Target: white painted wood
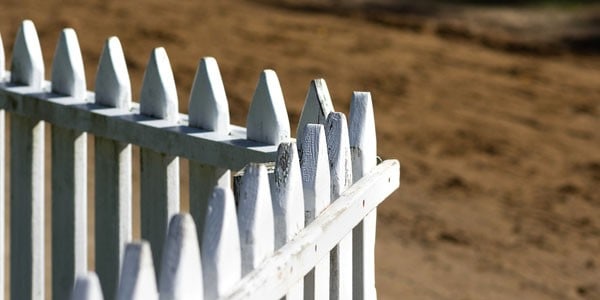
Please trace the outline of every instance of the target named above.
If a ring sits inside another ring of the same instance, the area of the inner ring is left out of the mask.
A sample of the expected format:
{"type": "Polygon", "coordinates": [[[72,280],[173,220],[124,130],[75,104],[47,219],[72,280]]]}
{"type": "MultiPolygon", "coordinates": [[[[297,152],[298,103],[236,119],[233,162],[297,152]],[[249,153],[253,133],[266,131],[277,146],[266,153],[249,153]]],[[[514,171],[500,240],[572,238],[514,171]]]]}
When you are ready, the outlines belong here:
{"type": "Polygon", "coordinates": [[[11,203],[10,233],[11,237],[10,252],[11,267],[10,272],[10,281],[11,299],[44,299],[44,250],[45,246],[44,239],[44,123],[14,114],[11,117],[10,142],[11,156],[10,193],[11,203]]]}
{"type": "MultiPolygon", "coordinates": [[[[139,110],[135,104],[130,110],[108,107],[68,97],[55,97],[30,87],[9,85],[0,83],[0,107],[12,112],[35,119],[40,119],[64,128],[74,129],[126,143],[136,144],[143,148],[151,149],[155,151],[183,157],[205,164],[218,166],[224,168],[239,170],[250,162],[265,162],[274,161],[276,157],[277,146],[246,140],[246,130],[242,127],[231,125],[231,134],[226,136],[200,129],[187,126],[187,116],[181,114],[179,122],[151,118],[139,114],[139,110]]],[[[87,99],[93,99],[93,94],[89,93],[87,99]]]]}
{"type": "MultiPolygon", "coordinates": [[[[234,291],[223,299],[278,299],[286,293],[288,288],[307,273],[312,267],[329,255],[329,251],[368,213],[399,187],[400,165],[397,160],[386,160],[377,166],[367,175],[362,178],[349,188],[314,221],[303,230],[291,241],[266,260],[259,268],[249,274],[236,284],[234,291]]],[[[326,290],[325,300],[329,294],[326,290]]]]}
{"type": "Polygon", "coordinates": [[[296,134],[297,138],[303,137],[303,130],[306,124],[320,124],[324,125],[326,123],[326,119],[329,113],[334,111],[333,105],[325,79],[313,79],[310,84],[309,87],[299,121],[296,134]]]}
{"type": "Polygon", "coordinates": [[[87,93],[86,86],[85,72],[79,44],[77,36],[74,30],[70,28],[65,28],[60,34],[53,61],[51,74],[52,82],[52,92],[63,95],[71,96],[75,98],[85,99],[87,93]]]}
{"type": "Polygon", "coordinates": [[[220,168],[208,165],[197,163],[191,160],[189,162],[189,183],[190,194],[189,192],[190,201],[189,205],[190,212],[197,226],[197,231],[200,242],[202,240],[202,235],[204,231],[205,219],[207,213],[208,201],[212,193],[215,186],[231,189],[231,173],[228,169],[220,168]]]}
{"type": "MultiPolygon", "coordinates": [[[[83,132],[52,126],[52,264],[59,267],[52,268],[52,299],[66,299],[70,295],[76,274],[87,271],[87,134],[83,132]]],[[[85,73],[77,36],[73,29],[64,29],[59,37],[52,67],[52,83],[51,88],[53,93],[84,99],[86,95],[86,88],[85,73]]]]}
{"type": "Polygon", "coordinates": [[[152,257],[150,246],[149,242],[143,241],[142,242],[130,243],[126,245],[124,256],[119,285],[116,298],[118,300],[158,300],[158,294],[152,257]]]}
{"type": "Polygon", "coordinates": [[[96,75],[95,86],[95,102],[104,105],[111,107],[120,108],[127,110],[131,107],[131,88],[130,79],[123,50],[120,42],[118,38],[113,36],[108,38],[105,43],[100,59],[96,75]]]}
{"type": "MultiPolygon", "coordinates": [[[[111,300],[116,290],[126,242],[130,241],[132,236],[132,162],[131,145],[99,136],[95,136],[95,222],[102,226],[95,226],[95,255],[96,261],[104,263],[96,264],[96,271],[101,282],[104,293],[111,300]]],[[[109,37],[104,46],[96,75],[95,92],[95,102],[101,104],[126,110],[131,107],[131,90],[130,81],[121,44],[117,37],[109,37]]]]}
{"type": "Polygon", "coordinates": [[[177,92],[173,74],[167,54],[164,48],[158,47],[153,50],[149,59],[144,76],[140,98],[140,109],[141,113],[147,116],[163,119],[176,122],[179,116],[178,111],[178,105],[177,92]]]}
{"type": "MultiPolygon", "coordinates": [[[[337,112],[331,112],[327,118],[327,123],[325,127],[331,178],[331,197],[332,201],[336,201],[340,196],[352,183],[352,168],[349,141],[347,122],[344,114],[337,112]]],[[[351,299],[352,295],[352,235],[350,231],[331,252],[330,275],[330,299],[351,299]]]]}
{"type": "MultiPolygon", "coordinates": [[[[353,180],[356,182],[375,168],[377,160],[377,147],[375,123],[371,94],[367,92],[354,92],[350,107],[349,134],[352,163],[353,180]]],[[[376,299],[377,295],[375,285],[375,248],[377,208],[374,208],[353,230],[353,299],[376,299]]]]}
{"type": "Polygon", "coordinates": [[[201,299],[203,294],[202,282],[203,282],[199,245],[193,218],[188,214],[178,214],[173,216],[170,222],[167,237],[164,245],[162,263],[159,284],[159,292],[161,300],[170,300],[201,299]]]}
{"type": "Polygon", "coordinates": [[[31,20],[24,20],[17,33],[13,49],[13,53],[11,69],[11,82],[16,84],[30,86],[37,89],[41,88],[44,81],[44,63],[40,43],[35,26],[31,20]]]}
{"type": "MultiPolygon", "coordinates": [[[[325,134],[325,130],[322,124],[307,124],[303,131],[303,135],[298,145],[302,177],[305,212],[305,222],[306,226],[313,222],[330,203],[330,175],[325,134]]],[[[329,253],[327,252],[318,263],[313,264],[314,268],[308,272],[302,273],[307,275],[304,278],[304,293],[305,299],[329,299],[329,284],[330,272],[329,253]]]]}
{"type": "Polygon", "coordinates": [[[4,48],[2,40],[2,36],[0,33],[0,82],[4,81],[5,73],[5,67],[6,69],[5,62],[5,57],[4,48]]]}
{"type": "Polygon", "coordinates": [[[213,57],[203,57],[199,63],[190,95],[189,108],[189,125],[195,127],[213,131],[225,135],[229,133],[230,117],[228,103],[223,83],[217,62],[213,57]]]}
{"type": "MultiPolygon", "coordinates": [[[[148,240],[153,249],[153,259],[157,267],[157,275],[160,271],[162,248],[170,218],[179,211],[179,157],[144,148],[140,148],[141,166],[141,227],[142,238],[148,240]]],[[[163,119],[174,122],[178,121],[178,106],[177,93],[171,66],[164,48],[155,48],[151,55],[144,76],[140,101],[140,110],[142,114],[151,117],[163,119]]]]}
{"type": "MultiPolygon", "coordinates": [[[[300,168],[299,157],[296,145],[290,142],[284,142],[279,145],[277,161],[276,161],[273,184],[271,185],[271,189],[275,227],[275,250],[279,249],[296,236],[296,235],[304,226],[304,200],[302,182],[302,177],[300,168]]],[[[304,299],[303,289],[304,290],[303,280],[301,280],[292,286],[286,295],[286,299],[304,299]]]]}
{"type": "Polygon", "coordinates": [[[260,76],[247,117],[247,139],[269,144],[276,145],[290,139],[290,125],[282,91],[277,75],[273,70],[264,70],[260,76]]]}
{"type": "Polygon", "coordinates": [[[78,275],[75,281],[73,289],[71,295],[70,300],[104,300],[101,288],[100,283],[97,276],[94,272],[89,272],[81,275],[78,275]]]}
{"type": "Polygon", "coordinates": [[[238,207],[238,220],[242,260],[242,277],[253,270],[269,256],[273,253],[274,247],[274,229],[273,210],[266,168],[264,165],[251,163],[246,168],[240,187],[240,197],[238,207]]]}
{"type": "Polygon", "coordinates": [[[204,299],[215,299],[220,298],[229,293],[233,287],[241,278],[241,253],[238,224],[233,194],[230,187],[227,188],[216,186],[210,198],[205,221],[201,253],[204,281],[204,299]]]}
{"type": "Polygon", "coordinates": [[[5,122],[6,117],[4,110],[0,110],[0,257],[4,259],[0,259],[0,299],[3,300],[5,297],[5,276],[4,272],[6,264],[5,253],[5,236],[6,220],[5,187],[5,174],[6,170],[5,149],[5,133],[6,135],[5,122]]]}

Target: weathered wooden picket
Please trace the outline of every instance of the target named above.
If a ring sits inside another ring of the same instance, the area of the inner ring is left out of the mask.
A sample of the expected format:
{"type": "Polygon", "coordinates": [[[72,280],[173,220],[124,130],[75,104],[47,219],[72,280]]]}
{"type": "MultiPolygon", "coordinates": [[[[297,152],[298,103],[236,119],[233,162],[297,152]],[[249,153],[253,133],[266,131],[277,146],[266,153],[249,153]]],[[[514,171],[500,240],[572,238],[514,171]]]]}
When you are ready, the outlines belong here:
{"type": "MultiPolygon", "coordinates": [[[[135,299],[302,299],[375,299],[374,266],[376,207],[399,186],[399,163],[395,159],[377,163],[374,115],[369,92],[354,92],[348,121],[343,113],[335,112],[324,79],[311,81],[298,127],[298,140],[293,139],[282,92],[276,73],[267,69],[260,76],[244,128],[230,124],[227,99],[216,60],[207,56],[200,61],[190,96],[189,116],[180,114],[174,78],[166,52],[162,47],[152,51],[143,80],[139,104],[132,102],[130,81],[121,44],[115,36],[107,40],[99,62],[94,92],[87,91],[83,62],[75,30],[65,28],[60,35],[53,61],[50,82],[45,81],[42,53],[34,24],[24,20],[17,34],[13,49],[10,72],[5,71],[4,49],[0,38],[0,256],[4,255],[5,110],[10,118],[10,278],[10,299],[44,299],[44,190],[45,124],[51,124],[52,299],[135,299]],[[87,133],[93,134],[95,151],[95,272],[87,272],[87,133]],[[132,144],[140,147],[141,234],[143,241],[132,242],[132,144]],[[190,213],[179,213],[179,156],[189,160],[190,196],[190,213]],[[269,170],[262,163],[275,163],[269,170]]],[[[5,295],[4,260],[0,260],[0,299],[5,295]]]]}

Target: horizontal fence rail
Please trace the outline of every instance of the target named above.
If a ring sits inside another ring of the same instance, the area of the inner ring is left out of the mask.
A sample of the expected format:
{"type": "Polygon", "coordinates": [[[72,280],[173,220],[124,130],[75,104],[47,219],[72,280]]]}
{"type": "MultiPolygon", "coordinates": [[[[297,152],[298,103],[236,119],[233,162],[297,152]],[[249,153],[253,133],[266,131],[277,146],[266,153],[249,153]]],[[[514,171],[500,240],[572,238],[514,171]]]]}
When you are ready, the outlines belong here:
{"type": "MultiPolygon", "coordinates": [[[[87,91],[83,61],[76,32],[68,28],[61,31],[53,58],[50,80],[45,80],[42,52],[34,23],[23,21],[13,45],[11,70],[6,70],[3,43],[0,35],[0,207],[0,216],[4,216],[4,157],[5,113],[10,119],[10,171],[10,299],[46,299],[44,255],[51,248],[52,299],[359,299],[375,299],[374,262],[376,207],[399,186],[400,164],[394,159],[377,164],[375,122],[370,92],[355,92],[352,97],[349,117],[335,111],[325,80],[317,78],[310,83],[294,140],[278,76],[272,69],[260,73],[244,127],[231,125],[227,97],[216,59],[207,56],[199,61],[189,100],[189,115],[181,114],[173,72],[165,48],[155,48],[149,55],[138,103],[133,102],[129,75],[121,43],[115,36],[107,39],[100,57],[93,91],[87,91]],[[132,242],[133,144],[140,148],[141,241],[132,242]],[[95,235],[87,238],[87,151],[87,133],[94,135],[94,195],[95,235]],[[180,212],[179,157],[189,160],[189,212],[180,212]],[[44,242],[44,185],[50,183],[52,238],[47,248],[44,242]],[[51,177],[45,178],[45,124],[51,125],[51,177]],[[94,240],[96,269],[88,272],[87,259],[88,240],[94,240]]],[[[6,223],[3,217],[0,223],[0,255],[4,250],[3,229],[6,223]]],[[[4,297],[5,279],[0,271],[0,300],[4,297]]]]}

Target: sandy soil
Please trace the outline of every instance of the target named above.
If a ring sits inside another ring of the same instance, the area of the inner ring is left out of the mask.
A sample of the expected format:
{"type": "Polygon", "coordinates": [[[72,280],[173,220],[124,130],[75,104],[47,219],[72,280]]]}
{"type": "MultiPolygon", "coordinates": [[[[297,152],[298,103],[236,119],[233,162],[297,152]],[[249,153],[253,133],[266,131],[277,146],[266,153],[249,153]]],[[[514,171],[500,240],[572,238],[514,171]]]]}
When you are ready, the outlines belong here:
{"type": "Polygon", "coordinates": [[[105,1],[19,1],[3,0],[0,10],[0,29],[8,55],[21,19],[33,18],[39,31],[49,71],[59,29],[69,25],[78,31],[91,89],[103,41],[110,35],[119,35],[126,52],[135,95],[138,95],[145,64],[152,47],[165,46],[172,62],[183,111],[186,105],[198,58],[209,55],[218,58],[230,103],[233,124],[243,124],[258,75],[263,68],[274,68],[280,77],[293,128],[297,122],[309,81],[317,77],[326,77],[337,111],[347,112],[352,90],[370,90],[374,98],[380,156],[398,159],[402,162],[401,188],[379,209],[377,251],[377,286],[380,299],[600,299],[600,119],[600,56],[593,53],[584,56],[569,51],[540,56],[525,52],[509,52],[467,39],[448,39],[433,31],[400,28],[350,15],[342,16],[314,10],[292,10],[238,0],[216,1],[105,1]]]}

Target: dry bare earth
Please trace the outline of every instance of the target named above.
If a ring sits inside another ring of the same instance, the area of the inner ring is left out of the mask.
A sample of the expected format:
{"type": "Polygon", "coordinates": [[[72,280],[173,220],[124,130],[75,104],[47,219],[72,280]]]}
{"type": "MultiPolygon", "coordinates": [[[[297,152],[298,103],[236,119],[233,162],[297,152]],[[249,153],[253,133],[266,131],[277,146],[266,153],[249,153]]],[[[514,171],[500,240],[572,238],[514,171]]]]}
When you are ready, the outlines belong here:
{"type": "Polygon", "coordinates": [[[320,75],[327,79],[337,110],[347,112],[352,90],[370,90],[374,96],[380,154],[385,158],[399,158],[402,163],[402,186],[379,210],[377,254],[377,285],[380,298],[439,299],[600,299],[600,151],[600,59],[596,56],[565,55],[538,57],[505,53],[462,40],[447,40],[427,32],[412,32],[370,23],[359,19],[332,16],[324,13],[286,10],[237,0],[223,1],[87,1],[45,1],[41,3],[4,0],[0,10],[0,28],[9,54],[19,22],[28,17],[35,21],[41,38],[48,71],[59,30],[66,25],[78,31],[91,86],[104,38],[117,34],[123,43],[131,72],[135,95],[139,94],[141,78],[150,50],[156,46],[165,46],[170,56],[179,90],[181,107],[185,108],[197,61],[201,56],[212,55],[219,60],[230,102],[233,124],[243,124],[258,74],[264,68],[275,68],[281,80],[292,122],[297,121],[309,80],[320,75]]]}

